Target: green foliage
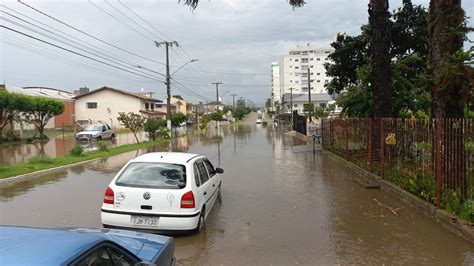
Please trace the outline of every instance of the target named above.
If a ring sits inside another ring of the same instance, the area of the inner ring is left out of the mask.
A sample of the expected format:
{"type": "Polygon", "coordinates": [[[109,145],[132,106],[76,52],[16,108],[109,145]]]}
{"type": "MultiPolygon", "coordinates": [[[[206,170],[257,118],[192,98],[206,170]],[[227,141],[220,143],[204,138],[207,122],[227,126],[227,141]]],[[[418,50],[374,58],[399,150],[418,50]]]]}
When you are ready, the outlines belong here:
{"type": "Polygon", "coordinates": [[[251,112],[252,111],[248,108],[244,108],[238,107],[234,110],[233,115],[236,120],[242,120],[245,116],[251,112]]]}
{"type": "MultiPolygon", "coordinates": [[[[429,91],[432,84],[432,78],[427,64],[428,48],[428,34],[426,18],[427,14],[426,9],[419,5],[413,5],[410,0],[404,0],[402,7],[394,11],[390,24],[391,38],[390,52],[392,60],[391,66],[393,94],[392,103],[395,115],[401,117],[410,117],[419,111],[429,114],[431,100],[429,91]]],[[[338,35],[336,41],[330,45],[336,50],[328,56],[332,63],[325,64],[327,75],[333,78],[325,86],[330,94],[336,93],[341,94],[336,103],[343,109],[341,115],[352,117],[372,117],[374,108],[372,86],[372,72],[369,47],[371,40],[370,30],[369,26],[362,26],[362,33],[354,37],[343,34],[338,35]]]]}
{"type": "Polygon", "coordinates": [[[266,127],[268,124],[268,122],[267,121],[263,121],[262,123],[262,127],[266,127]]]}
{"type": "Polygon", "coordinates": [[[44,134],[44,128],[51,118],[60,114],[64,113],[64,103],[58,100],[53,99],[44,97],[30,97],[24,110],[25,122],[33,124],[37,130],[40,135],[40,139],[47,138],[44,134]]]}
{"type": "Polygon", "coordinates": [[[151,140],[155,140],[156,139],[157,131],[162,128],[166,128],[167,124],[167,121],[163,119],[151,118],[149,120],[148,118],[144,125],[144,129],[148,134],[148,135],[151,140]]]}
{"type": "Polygon", "coordinates": [[[467,200],[463,202],[461,194],[459,190],[445,189],[443,193],[441,204],[442,208],[453,214],[458,216],[466,220],[474,221],[474,206],[472,201],[467,200]]]}
{"type": "Polygon", "coordinates": [[[180,100],[184,100],[182,96],[180,95],[173,95],[172,97],[180,100]]]}
{"type": "Polygon", "coordinates": [[[132,131],[132,133],[133,133],[137,143],[139,143],[138,137],[137,136],[137,132],[143,129],[146,119],[146,118],[138,114],[130,112],[129,113],[119,112],[119,117],[117,117],[117,120],[126,128],[132,131]]]}
{"type": "Polygon", "coordinates": [[[177,127],[181,125],[180,124],[186,121],[187,121],[187,116],[185,114],[181,113],[175,113],[171,115],[171,122],[173,127],[177,127]]]}
{"type": "Polygon", "coordinates": [[[81,156],[83,154],[84,150],[84,148],[80,145],[75,145],[74,147],[70,149],[69,153],[71,154],[69,155],[76,156],[81,156]]]}
{"type": "Polygon", "coordinates": [[[99,151],[107,151],[108,149],[106,142],[102,141],[97,141],[97,145],[99,149],[99,151]]]}
{"type": "Polygon", "coordinates": [[[335,111],[336,105],[334,104],[330,104],[324,107],[318,106],[314,108],[314,116],[317,118],[325,118],[329,116],[329,114],[330,114],[335,111]]]}
{"type": "Polygon", "coordinates": [[[215,121],[222,121],[223,119],[223,115],[226,114],[222,111],[219,110],[215,112],[210,114],[209,115],[210,120],[215,121]]]}
{"type": "Polygon", "coordinates": [[[236,102],[236,109],[239,108],[243,109],[247,107],[246,104],[246,103],[245,99],[241,98],[239,98],[236,102]]]}
{"type": "Polygon", "coordinates": [[[36,156],[29,159],[28,162],[32,164],[52,164],[53,162],[53,160],[49,157],[45,155],[38,155],[40,156],[36,156]]]}

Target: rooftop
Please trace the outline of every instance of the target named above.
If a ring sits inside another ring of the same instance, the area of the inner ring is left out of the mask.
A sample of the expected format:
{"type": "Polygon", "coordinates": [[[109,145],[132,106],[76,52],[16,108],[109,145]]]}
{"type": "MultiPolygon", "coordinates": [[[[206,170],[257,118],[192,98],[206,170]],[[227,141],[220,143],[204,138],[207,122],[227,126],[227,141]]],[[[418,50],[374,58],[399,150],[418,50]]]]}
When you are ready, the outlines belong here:
{"type": "Polygon", "coordinates": [[[136,93],[130,92],[123,90],[115,88],[105,86],[98,89],[91,91],[87,93],[76,96],[73,98],[76,99],[81,98],[99,92],[99,91],[108,90],[114,91],[119,93],[127,95],[144,100],[158,102],[162,102],[161,100],[149,97],[136,93]]]}

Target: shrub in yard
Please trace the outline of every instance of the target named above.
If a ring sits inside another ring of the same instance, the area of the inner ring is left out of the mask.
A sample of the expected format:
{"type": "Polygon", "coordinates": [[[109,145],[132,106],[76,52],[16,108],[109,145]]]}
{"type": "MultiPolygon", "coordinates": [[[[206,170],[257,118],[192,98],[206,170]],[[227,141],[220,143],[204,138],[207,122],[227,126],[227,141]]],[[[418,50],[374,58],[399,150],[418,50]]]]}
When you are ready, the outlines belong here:
{"type": "Polygon", "coordinates": [[[99,141],[98,140],[97,145],[99,149],[99,151],[108,151],[108,149],[107,144],[103,141],[99,141]]]}
{"type": "Polygon", "coordinates": [[[40,156],[36,156],[29,159],[28,162],[34,164],[51,164],[53,162],[51,158],[45,155],[38,155],[40,156]]]}
{"type": "Polygon", "coordinates": [[[68,152],[73,156],[81,156],[84,150],[84,148],[80,145],[76,145],[68,152]]]}
{"type": "Polygon", "coordinates": [[[262,124],[263,128],[264,127],[268,125],[268,122],[267,121],[263,121],[262,124]]]}

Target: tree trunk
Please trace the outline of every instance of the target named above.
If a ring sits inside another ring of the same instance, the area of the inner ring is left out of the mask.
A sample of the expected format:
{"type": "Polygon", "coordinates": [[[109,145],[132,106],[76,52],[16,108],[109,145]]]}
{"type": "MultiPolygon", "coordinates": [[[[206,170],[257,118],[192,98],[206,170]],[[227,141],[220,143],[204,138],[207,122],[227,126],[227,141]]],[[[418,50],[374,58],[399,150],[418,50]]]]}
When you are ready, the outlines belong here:
{"type": "Polygon", "coordinates": [[[136,140],[136,143],[139,144],[139,140],[135,131],[133,131],[134,136],[136,140]]]}
{"type": "Polygon", "coordinates": [[[459,189],[464,197],[466,195],[466,162],[464,148],[464,105],[462,95],[462,81],[446,69],[446,64],[451,60],[453,55],[463,47],[463,43],[464,33],[462,29],[464,18],[464,12],[461,7],[461,0],[431,0],[428,21],[430,43],[429,58],[429,62],[433,76],[434,83],[431,91],[432,103],[432,109],[431,114],[432,118],[443,119],[442,135],[441,140],[441,172],[442,188],[459,189]]]}
{"type": "Polygon", "coordinates": [[[374,118],[393,117],[392,98],[391,64],[390,53],[390,44],[389,13],[388,9],[389,7],[388,0],[370,0],[368,12],[369,12],[369,21],[372,31],[370,48],[371,50],[372,77],[373,81],[372,85],[374,105],[374,118]]]}
{"type": "Polygon", "coordinates": [[[431,0],[429,12],[429,36],[430,40],[429,63],[432,71],[434,82],[431,93],[432,99],[432,118],[462,118],[464,114],[461,93],[462,84],[460,84],[458,79],[446,72],[444,65],[453,55],[463,47],[463,39],[464,35],[459,27],[463,25],[464,19],[464,12],[461,7],[461,0],[431,0]]]}

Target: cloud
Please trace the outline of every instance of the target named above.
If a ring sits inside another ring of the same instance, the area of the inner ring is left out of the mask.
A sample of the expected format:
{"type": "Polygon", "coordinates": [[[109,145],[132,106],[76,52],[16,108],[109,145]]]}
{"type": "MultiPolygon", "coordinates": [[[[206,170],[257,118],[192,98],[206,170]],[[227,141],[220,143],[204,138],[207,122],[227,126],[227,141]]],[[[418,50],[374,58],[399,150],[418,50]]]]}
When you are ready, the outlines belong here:
{"type": "MultiPolygon", "coordinates": [[[[148,27],[152,34],[134,26],[134,24],[121,15],[114,13],[116,18],[139,31],[151,39],[159,41],[170,38],[179,42],[183,49],[171,49],[172,72],[191,58],[199,58],[198,62],[190,64],[176,73],[175,78],[188,88],[180,91],[174,88],[172,94],[181,94],[195,102],[202,101],[195,92],[211,100],[215,99],[215,88],[210,83],[214,81],[223,81],[222,92],[229,91],[262,104],[271,94],[270,63],[298,44],[303,45],[309,42],[313,45],[327,47],[334,38],[336,33],[344,31],[352,35],[359,33],[361,25],[367,23],[367,1],[342,0],[322,1],[311,0],[305,7],[293,10],[285,0],[202,0],[197,9],[193,11],[174,0],[138,1],[121,0],[160,32],[148,27]],[[268,75],[230,75],[199,72],[189,69],[198,69],[204,71],[250,73],[268,73],[268,75]]],[[[2,30],[2,64],[1,81],[20,86],[40,85],[72,90],[85,85],[91,88],[95,88],[105,85],[114,86],[136,92],[141,88],[156,92],[158,97],[165,98],[165,85],[160,81],[144,79],[122,71],[105,66],[23,37],[2,30]],[[95,67],[92,71],[69,64],[60,63],[32,52],[23,50],[5,43],[3,39],[13,37],[18,38],[37,49],[52,52],[67,60],[73,60],[95,67]],[[105,74],[95,68],[111,71],[115,75],[105,74]]],[[[134,52],[152,60],[165,61],[164,49],[155,46],[153,42],[125,26],[102,12],[87,1],[26,1],[37,8],[124,49],[134,52]]],[[[14,1],[6,1],[2,4],[79,38],[84,42],[93,44],[133,63],[149,67],[164,74],[165,70],[163,65],[133,56],[82,35],[33,11],[14,1]]],[[[144,26],[147,26],[125,9],[116,0],[108,0],[109,3],[125,12],[144,26]]],[[[474,0],[462,1],[468,15],[472,17],[474,0]]],[[[101,0],[92,1],[111,13],[115,11],[101,0]]],[[[390,0],[391,10],[401,5],[401,1],[390,0]]],[[[416,4],[427,6],[428,0],[412,0],[416,4]]],[[[229,92],[223,100],[230,103],[231,97],[229,92]]]]}

